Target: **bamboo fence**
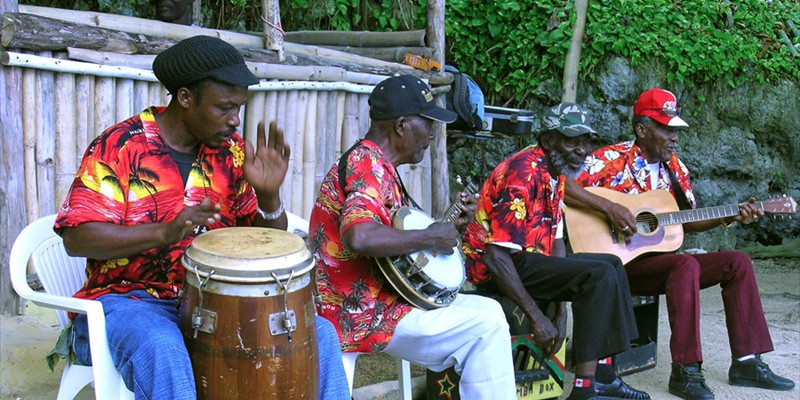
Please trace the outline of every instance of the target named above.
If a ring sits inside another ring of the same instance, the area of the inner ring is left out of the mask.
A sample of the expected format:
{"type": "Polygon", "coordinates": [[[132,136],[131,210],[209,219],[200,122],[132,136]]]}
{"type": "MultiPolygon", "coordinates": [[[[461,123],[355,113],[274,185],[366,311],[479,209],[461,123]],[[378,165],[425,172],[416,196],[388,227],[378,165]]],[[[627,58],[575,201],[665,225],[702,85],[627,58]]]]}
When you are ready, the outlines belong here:
{"type": "MultiPolygon", "coordinates": [[[[74,68],[72,62],[55,58],[47,51],[31,54],[7,52],[12,64],[16,55],[45,58],[65,67],[63,71],[51,64],[13,65],[22,68],[22,120],[24,147],[22,174],[25,180],[27,218],[29,222],[58,210],[65,198],[79,166],[80,161],[90,141],[108,127],[132,116],[151,105],[166,105],[169,99],[166,89],[147,71],[130,68],[121,69],[113,68],[91,71],[87,68],[74,68]]],[[[276,121],[284,130],[292,151],[289,169],[281,191],[287,210],[308,218],[323,177],[342,153],[368,130],[369,124],[367,100],[373,86],[343,82],[276,81],[264,79],[259,85],[251,86],[248,101],[243,110],[240,131],[247,142],[254,143],[258,121],[276,121]]],[[[431,206],[430,158],[416,166],[401,166],[400,171],[412,195],[423,206],[431,206]]]]}

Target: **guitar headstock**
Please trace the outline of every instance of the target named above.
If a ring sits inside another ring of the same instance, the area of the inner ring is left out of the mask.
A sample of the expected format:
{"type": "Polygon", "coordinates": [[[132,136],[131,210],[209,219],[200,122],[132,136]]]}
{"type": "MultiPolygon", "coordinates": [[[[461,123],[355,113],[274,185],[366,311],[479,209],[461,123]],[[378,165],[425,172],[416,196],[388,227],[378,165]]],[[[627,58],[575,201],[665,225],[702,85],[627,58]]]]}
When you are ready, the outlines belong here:
{"type": "Polygon", "coordinates": [[[795,199],[790,196],[784,195],[783,196],[769,199],[760,202],[762,205],[765,213],[780,215],[794,215],[797,211],[797,203],[795,199]]]}

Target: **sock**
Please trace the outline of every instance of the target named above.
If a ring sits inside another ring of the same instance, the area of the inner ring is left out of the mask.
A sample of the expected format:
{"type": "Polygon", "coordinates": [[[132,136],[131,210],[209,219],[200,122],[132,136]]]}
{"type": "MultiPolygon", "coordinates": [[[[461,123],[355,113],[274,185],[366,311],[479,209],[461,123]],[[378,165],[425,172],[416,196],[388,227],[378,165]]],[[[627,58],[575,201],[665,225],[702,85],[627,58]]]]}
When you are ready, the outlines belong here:
{"type": "Polygon", "coordinates": [[[755,354],[750,354],[745,356],[737,358],[736,360],[742,362],[750,359],[755,357],[755,354]]]}
{"type": "Polygon", "coordinates": [[[598,365],[597,365],[595,378],[597,382],[605,384],[609,384],[613,382],[617,377],[614,369],[611,356],[603,359],[598,360],[598,365]]]}
{"type": "Polygon", "coordinates": [[[589,399],[596,396],[594,385],[594,376],[585,376],[576,374],[572,391],[566,400],[582,400],[589,399]]]}

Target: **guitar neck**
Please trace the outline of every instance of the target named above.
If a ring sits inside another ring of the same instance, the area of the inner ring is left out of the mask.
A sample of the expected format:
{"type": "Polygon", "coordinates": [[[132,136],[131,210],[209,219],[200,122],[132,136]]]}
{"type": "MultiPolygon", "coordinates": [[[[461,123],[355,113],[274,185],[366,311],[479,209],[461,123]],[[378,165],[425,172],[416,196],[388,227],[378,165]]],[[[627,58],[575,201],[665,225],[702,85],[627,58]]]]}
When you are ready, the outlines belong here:
{"type": "MultiPolygon", "coordinates": [[[[739,215],[739,205],[726,205],[724,206],[719,206],[688,210],[683,210],[674,212],[660,213],[656,214],[658,220],[661,225],[677,225],[681,224],[708,220],[717,219],[739,215]]],[[[763,204],[756,202],[756,207],[763,210],[763,204]]]]}
{"type": "MultiPolygon", "coordinates": [[[[445,212],[443,217],[436,222],[444,222],[442,223],[453,222],[461,213],[462,209],[462,205],[460,201],[456,200],[445,212]]],[[[470,182],[465,188],[464,192],[470,195],[474,195],[478,189],[474,184],[470,182]]]]}

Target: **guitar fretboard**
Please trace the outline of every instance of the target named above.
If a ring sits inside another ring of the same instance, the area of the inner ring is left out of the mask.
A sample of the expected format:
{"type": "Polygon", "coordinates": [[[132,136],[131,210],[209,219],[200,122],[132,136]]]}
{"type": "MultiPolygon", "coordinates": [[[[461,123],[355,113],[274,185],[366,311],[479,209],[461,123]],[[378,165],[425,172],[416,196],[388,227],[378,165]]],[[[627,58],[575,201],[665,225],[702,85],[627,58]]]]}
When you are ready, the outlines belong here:
{"type": "MultiPolygon", "coordinates": [[[[456,201],[450,205],[450,206],[445,212],[443,218],[438,221],[446,223],[455,221],[455,219],[461,214],[462,205],[460,201],[456,201]]],[[[471,182],[465,187],[464,192],[470,195],[474,195],[477,191],[477,187],[471,182]]]]}
{"type": "MultiPolygon", "coordinates": [[[[719,219],[727,217],[739,215],[739,205],[727,205],[720,206],[673,212],[661,213],[656,214],[660,225],[675,225],[700,221],[715,219],[719,219]]],[[[763,210],[764,208],[762,202],[756,202],[755,204],[758,209],[763,210]]]]}

